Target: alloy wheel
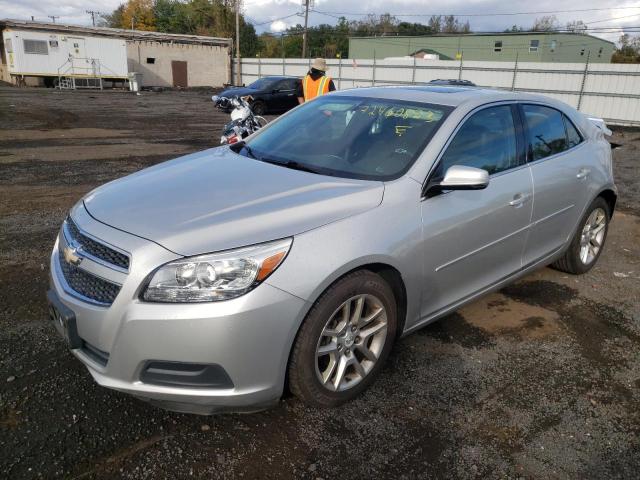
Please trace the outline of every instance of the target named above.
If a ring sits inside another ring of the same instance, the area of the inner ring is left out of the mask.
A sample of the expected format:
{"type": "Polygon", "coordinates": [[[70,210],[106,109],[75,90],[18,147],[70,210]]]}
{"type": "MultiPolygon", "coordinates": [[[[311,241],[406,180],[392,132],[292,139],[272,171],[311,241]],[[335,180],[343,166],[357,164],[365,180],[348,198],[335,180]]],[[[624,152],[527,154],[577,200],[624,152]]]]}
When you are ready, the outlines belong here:
{"type": "Polygon", "coordinates": [[[362,294],[350,298],[339,306],[326,323],[322,331],[316,347],[316,375],[321,384],[330,391],[345,391],[357,385],[369,374],[379,359],[385,344],[387,332],[387,312],[380,299],[370,294],[362,294]]]}
{"type": "Polygon", "coordinates": [[[582,263],[586,265],[591,264],[598,255],[603,244],[607,220],[606,212],[601,208],[595,208],[589,216],[582,230],[580,244],[580,252],[579,256],[582,263]]]}

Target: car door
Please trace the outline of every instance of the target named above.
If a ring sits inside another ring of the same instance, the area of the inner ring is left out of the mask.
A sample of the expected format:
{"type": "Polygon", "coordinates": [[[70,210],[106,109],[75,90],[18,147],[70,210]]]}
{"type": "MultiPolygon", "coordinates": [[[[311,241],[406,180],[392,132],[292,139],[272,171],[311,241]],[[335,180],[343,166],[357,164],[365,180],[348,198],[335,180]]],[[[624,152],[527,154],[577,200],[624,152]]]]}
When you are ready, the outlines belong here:
{"type": "Polygon", "coordinates": [[[442,154],[427,183],[443,177],[448,167],[462,165],[486,169],[490,174],[490,181],[486,189],[445,191],[422,201],[424,278],[422,304],[423,317],[431,316],[488,287],[521,269],[523,252],[531,217],[533,191],[531,175],[525,161],[524,140],[516,104],[501,104],[479,109],[465,119],[442,154]]]}
{"type": "Polygon", "coordinates": [[[296,88],[294,84],[295,79],[284,79],[277,83],[274,87],[273,99],[274,109],[280,111],[288,110],[297,104],[296,88]]]}
{"type": "Polygon", "coordinates": [[[285,106],[286,110],[289,110],[299,105],[297,91],[298,93],[298,87],[302,81],[297,78],[292,78],[287,80],[286,88],[287,94],[287,98],[285,106]]]}
{"type": "Polygon", "coordinates": [[[588,199],[589,158],[585,153],[585,143],[582,136],[570,120],[560,111],[545,105],[531,104],[521,105],[527,137],[527,155],[533,179],[535,194],[532,216],[532,223],[524,256],[524,264],[528,265],[549,255],[563,246],[572,235],[588,199]]]}

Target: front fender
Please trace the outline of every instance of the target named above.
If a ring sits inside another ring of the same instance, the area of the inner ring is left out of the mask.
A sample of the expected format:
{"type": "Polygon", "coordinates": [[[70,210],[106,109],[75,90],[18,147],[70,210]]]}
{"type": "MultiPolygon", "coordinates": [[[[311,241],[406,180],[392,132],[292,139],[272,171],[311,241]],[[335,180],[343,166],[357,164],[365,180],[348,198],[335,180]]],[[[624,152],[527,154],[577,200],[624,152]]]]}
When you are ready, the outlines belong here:
{"type": "Polygon", "coordinates": [[[295,236],[291,250],[282,264],[266,282],[272,285],[313,304],[330,285],[348,272],[374,264],[388,265],[398,271],[404,283],[407,298],[406,327],[418,320],[423,276],[422,225],[420,213],[419,195],[420,185],[412,181],[391,189],[385,188],[385,200],[378,207],[295,236]],[[416,198],[415,202],[406,202],[407,190],[409,195],[416,198]],[[402,201],[397,195],[406,197],[402,201]]]}

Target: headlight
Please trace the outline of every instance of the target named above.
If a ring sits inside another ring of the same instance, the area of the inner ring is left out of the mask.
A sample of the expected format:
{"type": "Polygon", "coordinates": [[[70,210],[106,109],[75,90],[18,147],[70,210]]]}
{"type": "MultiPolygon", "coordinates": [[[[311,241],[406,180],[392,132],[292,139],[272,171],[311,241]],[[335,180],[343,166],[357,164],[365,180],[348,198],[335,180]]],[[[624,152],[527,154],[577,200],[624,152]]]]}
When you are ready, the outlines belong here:
{"type": "Polygon", "coordinates": [[[171,262],[161,267],[154,273],[143,294],[143,300],[157,302],[206,302],[226,300],[243,295],[254,288],[271,274],[282,262],[289,250],[292,242],[290,238],[288,239],[217,253],[185,258],[171,262]]]}

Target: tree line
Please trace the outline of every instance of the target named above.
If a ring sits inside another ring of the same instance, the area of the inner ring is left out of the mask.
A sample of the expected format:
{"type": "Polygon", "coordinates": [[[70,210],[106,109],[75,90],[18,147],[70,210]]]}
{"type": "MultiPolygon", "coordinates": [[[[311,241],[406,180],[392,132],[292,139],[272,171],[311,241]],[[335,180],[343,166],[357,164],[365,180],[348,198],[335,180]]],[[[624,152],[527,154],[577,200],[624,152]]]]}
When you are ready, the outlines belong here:
{"type": "MultiPolygon", "coordinates": [[[[103,16],[102,25],[117,28],[157,31],[161,32],[235,38],[235,0],[128,0],[109,14],[103,16]]],[[[424,23],[401,21],[391,13],[379,15],[370,14],[359,20],[348,20],[344,17],[339,17],[334,25],[322,24],[308,28],[308,53],[310,57],[322,56],[327,58],[348,57],[348,37],[387,36],[410,36],[439,34],[472,33],[469,21],[464,22],[452,15],[444,16],[432,16],[424,23]]],[[[240,18],[240,52],[243,57],[279,57],[296,58],[301,57],[303,26],[298,24],[276,34],[266,32],[258,35],[253,25],[241,13],[240,18]]],[[[562,26],[554,15],[538,17],[528,29],[515,24],[504,32],[545,31],[563,30],[578,33],[587,33],[588,26],[580,20],[569,22],[562,26]]],[[[640,63],[640,36],[622,35],[612,62],[640,63]]]]}

